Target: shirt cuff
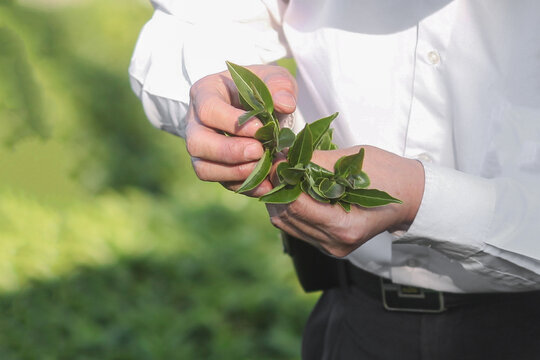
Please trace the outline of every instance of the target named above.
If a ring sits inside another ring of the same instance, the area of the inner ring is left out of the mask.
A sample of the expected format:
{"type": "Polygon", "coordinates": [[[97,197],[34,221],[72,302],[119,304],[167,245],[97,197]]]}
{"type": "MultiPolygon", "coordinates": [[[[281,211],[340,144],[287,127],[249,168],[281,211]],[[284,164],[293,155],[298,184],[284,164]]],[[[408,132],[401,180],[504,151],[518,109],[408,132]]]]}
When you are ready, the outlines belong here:
{"type": "Polygon", "coordinates": [[[457,259],[463,259],[483,250],[485,246],[486,235],[493,216],[496,194],[494,184],[488,180],[460,172],[456,170],[424,162],[425,184],[423,198],[417,216],[407,232],[402,236],[395,240],[396,243],[406,243],[427,246],[441,252],[450,258],[457,259]]]}

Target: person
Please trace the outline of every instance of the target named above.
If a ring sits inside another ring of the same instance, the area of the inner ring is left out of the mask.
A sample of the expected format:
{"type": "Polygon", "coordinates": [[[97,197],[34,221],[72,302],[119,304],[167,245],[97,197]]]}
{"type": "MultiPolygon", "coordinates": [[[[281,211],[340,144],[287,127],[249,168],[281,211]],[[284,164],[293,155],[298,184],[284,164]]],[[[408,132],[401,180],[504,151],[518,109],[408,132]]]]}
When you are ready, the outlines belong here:
{"type": "MultiPolygon", "coordinates": [[[[404,201],[372,210],[355,206],[349,214],[337,206],[318,203],[305,194],[288,205],[267,205],[270,221],[285,233],[321,250],[327,260],[338,262],[338,283],[330,282],[308,320],[303,338],[302,355],[303,359],[540,359],[540,176],[540,2],[442,0],[409,2],[393,0],[238,0],[234,2],[154,0],[155,14],[142,30],[129,69],[131,83],[153,125],[184,138],[197,175],[201,180],[219,182],[232,191],[248,176],[263,153],[260,143],[252,137],[261,124],[256,118],[239,127],[236,118],[243,113],[224,61],[246,65],[267,83],[279,113],[294,114],[294,129],[339,110],[340,114],[332,125],[339,150],[316,152],[312,161],[330,169],[339,156],[356,152],[360,146],[366,148],[364,167],[373,185],[404,201]],[[299,69],[296,78],[272,62],[284,57],[293,57],[299,69]]],[[[247,195],[258,197],[272,188],[271,177],[247,195]]],[[[320,274],[330,272],[315,266],[320,274]]]]}

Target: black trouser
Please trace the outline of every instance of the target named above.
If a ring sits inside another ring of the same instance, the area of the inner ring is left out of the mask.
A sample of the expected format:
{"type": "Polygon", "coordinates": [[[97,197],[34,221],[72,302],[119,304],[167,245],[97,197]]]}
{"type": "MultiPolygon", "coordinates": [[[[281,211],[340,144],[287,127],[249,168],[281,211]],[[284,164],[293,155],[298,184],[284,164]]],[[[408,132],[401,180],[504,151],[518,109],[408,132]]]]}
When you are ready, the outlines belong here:
{"type": "MultiPolygon", "coordinates": [[[[302,355],[303,360],[380,359],[417,360],[476,359],[540,360],[540,291],[506,295],[497,294],[469,295],[444,294],[446,311],[437,314],[413,312],[389,311],[384,308],[379,279],[353,267],[345,261],[327,257],[314,248],[299,240],[285,237],[284,242],[287,252],[291,255],[301,283],[306,291],[325,289],[306,325],[303,338],[302,355]]],[[[433,310],[432,294],[425,298],[430,300],[427,304],[422,300],[398,299],[398,305],[425,306],[433,310]]]]}
{"type": "Polygon", "coordinates": [[[429,314],[386,311],[380,301],[365,293],[356,286],[352,285],[348,288],[335,288],[324,291],[308,321],[304,332],[301,358],[307,360],[326,359],[338,360],[347,359],[447,360],[482,359],[535,360],[540,359],[540,293],[536,292],[522,297],[505,298],[497,301],[458,306],[437,314],[429,314]]]}

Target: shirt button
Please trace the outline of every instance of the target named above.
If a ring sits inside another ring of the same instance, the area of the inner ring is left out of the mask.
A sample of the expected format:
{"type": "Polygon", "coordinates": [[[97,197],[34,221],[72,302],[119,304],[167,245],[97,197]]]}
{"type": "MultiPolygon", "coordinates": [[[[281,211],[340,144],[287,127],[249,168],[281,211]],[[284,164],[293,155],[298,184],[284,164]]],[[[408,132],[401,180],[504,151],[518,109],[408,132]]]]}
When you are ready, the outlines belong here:
{"type": "Polygon", "coordinates": [[[417,156],[417,159],[423,162],[430,163],[434,162],[433,161],[433,157],[427,153],[422,153],[417,156]]]}
{"type": "Polygon", "coordinates": [[[440,61],[440,56],[438,52],[434,50],[433,50],[429,52],[428,51],[427,57],[428,61],[433,65],[435,65],[439,63],[440,61]]]}

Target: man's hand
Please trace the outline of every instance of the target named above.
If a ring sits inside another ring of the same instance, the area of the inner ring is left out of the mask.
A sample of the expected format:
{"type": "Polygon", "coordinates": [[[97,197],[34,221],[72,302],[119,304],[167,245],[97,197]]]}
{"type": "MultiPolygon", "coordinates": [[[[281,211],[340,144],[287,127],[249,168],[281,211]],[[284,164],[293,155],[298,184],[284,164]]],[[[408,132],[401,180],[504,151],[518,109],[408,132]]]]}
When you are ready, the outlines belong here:
{"type": "MultiPolygon", "coordinates": [[[[285,205],[266,204],[273,225],[290,234],[310,243],[322,250],[339,257],[345,256],[376,235],[385,231],[406,230],[414,220],[422,199],[424,184],[424,173],[422,164],[415,160],[407,159],[372,146],[363,146],[366,150],[363,169],[370,177],[372,187],[385,191],[402,200],[404,204],[392,204],[381,207],[369,209],[353,206],[351,212],[347,213],[338,205],[331,205],[315,201],[309,196],[303,193],[295,202],[285,205]]],[[[359,152],[357,147],[332,151],[315,151],[312,161],[330,170],[339,157],[359,152]]]]}
{"type": "MultiPolygon", "coordinates": [[[[238,92],[228,72],[223,72],[208,76],[196,82],[192,87],[190,93],[190,103],[187,117],[186,136],[186,147],[192,159],[193,167],[197,175],[201,180],[219,182],[232,191],[237,189],[253,170],[257,162],[263,154],[263,148],[260,142],[252,137],[262,125],[258,119],[254,118],[242,126],[238,126],[238,117],[246,111],[241,110],[238,92]],[[234,136],[226,136],[225,133],[229,134],[234,136]]],[[[276,111],[285,114],[289,114],[295,111],[297,87],[295,80],[286,69],[276,66],[252,66],[248,68],[260,77],[266,84],[272,94],[276,111]]],[[[272,189],[271,183],[267,179],[260,186],[248,193],[251,196],[259,197],[272,189]]]]}

